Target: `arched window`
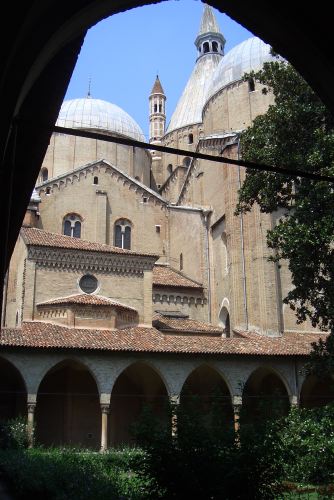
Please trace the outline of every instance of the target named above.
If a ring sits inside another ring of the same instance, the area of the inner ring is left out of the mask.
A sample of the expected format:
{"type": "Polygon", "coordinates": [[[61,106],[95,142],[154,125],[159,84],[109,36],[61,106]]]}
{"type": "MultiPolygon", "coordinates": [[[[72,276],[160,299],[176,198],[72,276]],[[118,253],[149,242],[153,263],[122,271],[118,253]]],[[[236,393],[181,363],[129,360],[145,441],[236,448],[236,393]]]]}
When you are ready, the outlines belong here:
{"type": "Polygon", "coordinates": [[[121,248],[130,250],[131,248],[131,222],[126,219],[121,219],[115,222],[115,246],[121,248]]]}
{"type": "Polygon", "coordinates": [[[171,175],[173,171],[173,166],[172,164],[168,164],[167,169],[169,175],[171,175]]]}
{"type": "Polygon", "coordinates": [[[206,41],[203,45],[203,51],[204,53],[208,53],[210,49],[209,48],[209,43],[207,42],[206,41]]]}
{"type": "Polygon", "coordinates": [[[181,253],[179,258],[180,262],[179,263],[180,271],[184,270],[183,269],[183,253],[181,253]]]}
{"type": "Polygon", "coordinates": [[[98,177],[96,176],[94,176],[93,183],[94,185],[98,185],[98,177]]]}
{"type": "Polygon", "coordinates": [[[188,136],[188,143],[191,144],[193,143],[193,135],[191,132],[188,136]]]}
{"type": "Polygon", "coordinates": [[[252,77],[248,79],[248,88],[249,92],[251,92],[255,91],[255,84],[254,77],[253,79],[252,77]]]}
{"type": "Polygon", "coordinates": [[[188,167],[189,167],[189,166],[191,162],[191,158],[189,157],[185,157],[183,160],[183,166],[188,167]]]}
{"type": "Polygon", "coordinates": [[[64,217],[63,230],[63,234],[69,236],[77,238],[81,238],[81,223],[82,221],[80,217],[76,214],[68,214],[68,215],[64,217]]]}
{"type": "Polygon", "coordinates": [[[212,44],[212,48],[213,52],[218,52],[218,43],[215,41],[213,41],[212,44]]]}
{"type": "Polygon", "coordinates": [[[41,174],[41,178],[42,182],[46,182],[48,179],[48,169],[44,167],[43,169],[42,167],[41,174]]]}
{"type": "Polygon", "coordinates": [[[224,305],[221,309],[219,316],[219,326],[223,327],[224,329],[225,335],[226,337],[230,337],[231,336],[230,321],[229,313],[226,307],[224,305]]]}
{"type": "Polygon", "coordinates": [[[162,110],[162,104],[159,104],[159,111],[161,114],[162,110]]]}
{"type": "Polygon", "coordinates": [[[154,104],[154,112],[157,112],[157,104],[154,104]]]}

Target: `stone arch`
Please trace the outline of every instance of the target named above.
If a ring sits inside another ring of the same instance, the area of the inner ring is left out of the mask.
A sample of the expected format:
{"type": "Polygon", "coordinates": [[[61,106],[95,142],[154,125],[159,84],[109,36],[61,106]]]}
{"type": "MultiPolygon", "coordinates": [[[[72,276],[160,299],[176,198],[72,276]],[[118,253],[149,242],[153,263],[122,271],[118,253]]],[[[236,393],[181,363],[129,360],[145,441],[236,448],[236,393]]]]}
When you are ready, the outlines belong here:
{"type": "Polygon", "coordinates": [[[36,412],[36,442],[47,446],[60,445],[68,445],[89,448],[98,449],[100,444],[101,428],[101,419],[99,393],[95,378],[87,366],[81,362],[70,359],[66,359],[61,361],[48,370],[41,381],[38,390],[36,412]]]}
{"type": "Polygon", "coordinates": [[[231,388],[223,375],[215,368],[210,365],[205,363],[193,369],[187,377],[182,387],[180,395],[180,403],[183,408],[197,411],[207,418],[215,416],[214,418],[220,417],[224,425],[228,427],[233,425],[233,410],[231,392],[231,388]]]}
{"type": "Polygon", "coordinates": [[[25,381],[21,373],[15,365],[3,357],[0,357],[0,420],[6,420],[26,415],[27,407],[27,390],[25,381]]]}
{"type": "Polygon", "coordinates": [[[254,422],[269,418],[285,415],[288,413],[290,406],[289,396],[291,396],[289,387],[281,374],[271,367],[267,366],[260,366],[251,373],[247,380],[243,389],[242,402],[242,418],[244,422],[254,422]]]}
{"type": "Polygon", "coordinates": [[[300,406],[306,408],[312,408],[326,405],[334,401],[334,380],[332,376],[328,376],[321,378],[314,375],[310,375],[305,378],[300,391],[300,406]]]}
{"type": "Polygon", "coordinates": [[[131,426],[137,421],[146,405],[150,407],[156,416],[164,420],[167,414],[166,411],[168,399],[168,392],[166,384],[163,377],[155,367],[145,361],[138,361],[128,365],[118,376],[114,384],[111,395],[110,431],[109,442],[114,446],[120,446],[126,444],[135,444],[135,437],[131,430],[131,426]]]}
{"type": "Polygon", "coordinates": [[[229,309],[229,302],[227,298],[224,298],[221,307],[219,314],[219,325],[223,328],[224,328],[226,338],[231,336],[230,318],[229,309]]]}

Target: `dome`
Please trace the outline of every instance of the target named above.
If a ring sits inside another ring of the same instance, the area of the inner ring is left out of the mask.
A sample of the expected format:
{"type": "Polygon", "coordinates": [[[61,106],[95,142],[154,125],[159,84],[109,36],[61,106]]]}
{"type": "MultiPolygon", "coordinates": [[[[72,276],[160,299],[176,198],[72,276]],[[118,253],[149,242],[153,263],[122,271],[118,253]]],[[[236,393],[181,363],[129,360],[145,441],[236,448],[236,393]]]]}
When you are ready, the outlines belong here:
{"type": "Polygon", "coordinates": [[[259,70],[265,62],[276,60],[270,53],[271,47],[270,45],[266,44],[260,39],[256,37],[252,37],[241,43],[228,52],[221,60],[213,76],[212,82],[208,93],[208,97],[212,96],[227,85],[235,81],[242,79],[242,76],[246,73],[259,70]]]}
{"type": "Polygon", "coordinates": [[[199,58],[188,81],[186,86],[169,123],[166,133],[167,134],[177,129],[190,125],[202,122],[202,110],[207,98],[210,82],[221,58],[220,54],[206,54],[205,57],[199,58]]]}
{"type": "Polygon", "coordinates": [[[131,116],[122,109],[116,105],[103,100],[86,97],[87,98],[76,99],[64,101],[61,107],[59,115],[56,124],[57,126],[84,129],[92,129],[110,133],[116,133],[126,137],[130,137],[136,140],[145,142],[145,138],[143,133],[139,126],[131,116]]]}

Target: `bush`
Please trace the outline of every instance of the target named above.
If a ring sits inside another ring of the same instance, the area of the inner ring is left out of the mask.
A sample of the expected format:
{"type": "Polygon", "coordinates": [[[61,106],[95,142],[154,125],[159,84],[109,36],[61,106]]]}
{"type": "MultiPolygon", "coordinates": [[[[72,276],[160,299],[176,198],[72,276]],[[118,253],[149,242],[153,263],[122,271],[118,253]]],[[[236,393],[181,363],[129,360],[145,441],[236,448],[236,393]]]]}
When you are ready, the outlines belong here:
{"type": "Polygon", "coordinates": [[[24,449],[28,447],[29,443],[27,428],[27,420],[23,417],[19,417],[17,418],[2,422],[0,422],[0,449],[24,449]]]}
{"type": "Polygon", "coordinates": [[[168,411],[169,419],[158,419],[149,406],[145,408],[134,430],[136,439],[147,453],[147,459],[141,472],[146,477],[155,478],[159,493],[163,492],[163,498],[231,499],[235,500],[240,499],[277,499],[279,486],[282,479],[283,470],[277,458],[274,433],[263,428],[260,435],[259,427],[252,432],[249,426],[247,433],[236,436],[232,425],[223,418],[219,401],[211,406],[208,412],[203,412],[197,400],[193,399],[192,404],[170,407],[168,411]],[[172,437],[171,418],[178,422],[178,435],[172,437]]]}

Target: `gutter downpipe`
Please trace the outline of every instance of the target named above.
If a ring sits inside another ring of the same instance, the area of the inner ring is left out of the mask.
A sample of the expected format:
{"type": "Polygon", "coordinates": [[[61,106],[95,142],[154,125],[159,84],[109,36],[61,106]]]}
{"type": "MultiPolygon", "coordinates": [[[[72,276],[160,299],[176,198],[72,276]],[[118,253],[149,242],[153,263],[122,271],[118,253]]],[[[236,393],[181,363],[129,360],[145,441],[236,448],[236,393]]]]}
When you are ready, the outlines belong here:
{"type": "MultiPolygon", "coordinates": [[[[242,267],[243,289],[244,314],[244,317],[246,330],[248,330],[249,325],[248,320],[247,292],[246,274],[245,267],[245,262],[244,239],[244,232],[243,215],[241,212],[240,217],[240,229],[241,245],[242,267]]],[[[238,164],[238,189],[241,190],[241,168],[238,164]]],[[[240,137],[238,134],[237,151],[237,159],[240,160],[240,137]]]]}

